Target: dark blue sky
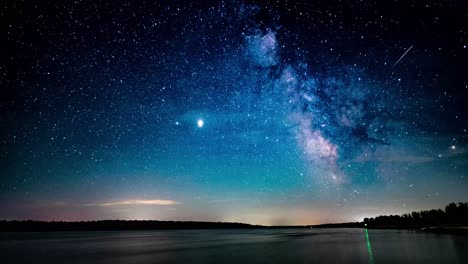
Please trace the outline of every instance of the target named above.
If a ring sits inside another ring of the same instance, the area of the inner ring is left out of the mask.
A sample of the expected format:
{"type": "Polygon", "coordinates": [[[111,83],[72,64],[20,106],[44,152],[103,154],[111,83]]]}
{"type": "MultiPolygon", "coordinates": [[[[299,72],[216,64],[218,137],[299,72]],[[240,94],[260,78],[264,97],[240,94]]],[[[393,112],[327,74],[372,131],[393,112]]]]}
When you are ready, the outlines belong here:
{"type": "Polygon", "coordinates": [[[467,201],[467,86],[468,20],[464,1],[327,1],[300,2],[206,1],[199,3],[188,1],[140,1],[130,2],[78,1],[74,3],[31,2],[9,2],[0,9],[6,20],[7,52],[2,55],[2,95],[0,99],[0,201],[3,208],[0,219],[82,220],[95,219],[152,219],[234,221],[262,224],[304,224],[360,220],[364,217],[442,207],[450,201],[467,201]]]}

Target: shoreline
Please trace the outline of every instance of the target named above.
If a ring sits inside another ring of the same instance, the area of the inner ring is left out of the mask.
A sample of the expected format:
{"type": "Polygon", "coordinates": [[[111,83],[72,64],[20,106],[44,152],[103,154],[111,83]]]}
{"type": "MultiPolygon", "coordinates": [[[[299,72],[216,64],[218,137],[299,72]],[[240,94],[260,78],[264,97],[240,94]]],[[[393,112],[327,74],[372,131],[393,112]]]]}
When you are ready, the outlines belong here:
{"type": "Polygon", "coordinates": [[[0,222],[0,232],[54,232],[93,231],[139,231],[162,230],[199,230],[232,229],[242,229],[246,230],[261,229],[265,230],[278,229],[327,229],[344,228],[379,229],[383,230],[387,229],[396,230],[410,230],[424,232],[439,233],[468,234],[468,226],[464,225],[439,225],[435,226],[421,225],[402,226],[392,225],[368,226],[361,222],[324,224],[316,225],[271,226],[256,225],[241,223],[219,222],[176,221],[138,220],[110,220],[88,221],[75,222],[61,221],[50,221],[52,222],[27,220],[25,221],[8,221],[4,220],[0,222]]]}

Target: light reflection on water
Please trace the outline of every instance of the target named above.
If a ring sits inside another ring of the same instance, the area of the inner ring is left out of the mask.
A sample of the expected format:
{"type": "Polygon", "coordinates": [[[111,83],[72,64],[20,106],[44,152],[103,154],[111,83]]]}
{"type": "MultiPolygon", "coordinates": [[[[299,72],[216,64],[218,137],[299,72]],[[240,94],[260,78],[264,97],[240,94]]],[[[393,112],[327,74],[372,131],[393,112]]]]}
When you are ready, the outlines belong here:
{"type": "Polygon", "coordinates": [[[368,230],[369,229],[365,228],[365,232],[366,240],[367,249],[369,257],[369,262],[370,264],[374,264],[372,248],[371,245],[368,233],[368,230]]]}
{"type": "Polygon", "coordinates": [[[282,229],[278,230],[200,230],[154,231],[92,232],[28,233],[0,233],[0,258],[4,263],[172,263],[325,263],[468,263],[468,236],[464,235],[433,234],[410,231],[388,230],[346,229],[282,229]]]}

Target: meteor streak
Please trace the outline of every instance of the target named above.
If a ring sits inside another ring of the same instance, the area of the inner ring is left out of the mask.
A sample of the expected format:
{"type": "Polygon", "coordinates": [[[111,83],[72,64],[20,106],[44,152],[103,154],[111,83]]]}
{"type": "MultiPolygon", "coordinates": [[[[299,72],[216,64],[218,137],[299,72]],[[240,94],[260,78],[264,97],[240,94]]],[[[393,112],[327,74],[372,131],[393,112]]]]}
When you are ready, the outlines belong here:
{"type": "Polygon", "coordinates": [[[393,64],[392,68],[396,66],[403,58],[413,47],[413,45],[411,45],[398,60],[393,64]]]}

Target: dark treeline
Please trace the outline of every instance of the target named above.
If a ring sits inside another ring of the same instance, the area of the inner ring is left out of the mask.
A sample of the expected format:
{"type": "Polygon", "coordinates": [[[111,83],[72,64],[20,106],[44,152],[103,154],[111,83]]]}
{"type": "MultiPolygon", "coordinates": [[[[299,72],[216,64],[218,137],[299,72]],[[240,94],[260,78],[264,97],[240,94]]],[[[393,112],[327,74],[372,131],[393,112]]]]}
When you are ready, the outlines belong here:
{"type": "Polygon", "coordinates": [[[316,228],[359,228],[363,227],[363,223],[359,222],[351,222],[347,223],[333,223],[314,225],[313,225],[309,227],[316,228]]]}
{"type": "Polygon", "coordinates": [[[367,227],[372,228],[395,227],[429,227],[452,226],[468,226],[468,203],[451,203],[445,207],[445,210],[437,209],[439,210],[427,210],[400,215],[388,215],[378,216],[374,218],[365,218],[363,222],[367,227]]]}
{"type": "Polygon", "coordinates": [[[371,228],[412,228],[435,227],[453,227],[468,226],[468,203],[451,203],[442,210],[428,210],[399,215],[388,215],[378,216],[374,218],[365,218],[363,222],[344,223],[336,224],[327,224],[308,226],[265,226],[240,223],[211,222],[177,221],[133,220],[135,221],[119,220],[83,221],[76,222],[58,221],[53,221],[49,222],[28,220],[24,221],[0,221],[0,232],[18,231],[22,232],[35,231],[90,231],[125,230],[162,230],[185,229],[249,229],[260,228],[264,229],[283,228],[360,228],[364,227],[371,228]]]}
{"type": "Polygon", "coordinates": [[[25,221],[8,221],[4,220],[0,222],[0,232],[27,232],[32,231],[37,232],[60,231],[91,231],[144,230],[165,230],[188,229],[248,229],[261,228],[265,229],[282,228],[306,228],[306,226],[269,226],[253,225],[241,223],[211,222],[181,221],[167,221],[145,220],[110,220],[69,222],[65,221],[50,221],[52,222],[27,220],[25,221]]]}
{"type": "Polygon", "coordinates": [[[85,221],[74,222],[60,221],[52,221],[50,222],[26,220],[28,221],[0,221],[0,231],[4,232],[13,231],[78,231],[96,231],[119,230],[160,230],[183,229],[228,229],[251,228],[260,227],[258,226],[240,223],[207,222],[181,221],[155,221],[151,220],[145,221],[133,220],[135,221],[117,220],[85,221]]]}

